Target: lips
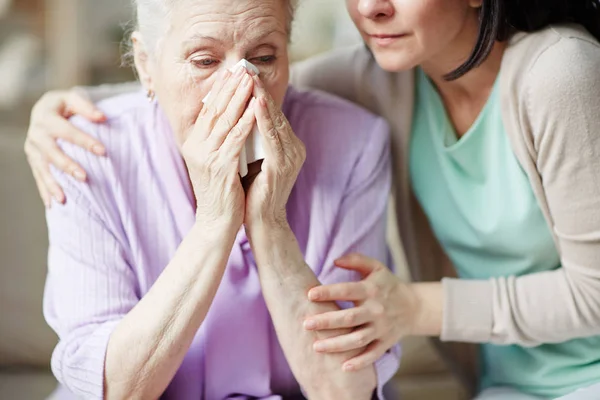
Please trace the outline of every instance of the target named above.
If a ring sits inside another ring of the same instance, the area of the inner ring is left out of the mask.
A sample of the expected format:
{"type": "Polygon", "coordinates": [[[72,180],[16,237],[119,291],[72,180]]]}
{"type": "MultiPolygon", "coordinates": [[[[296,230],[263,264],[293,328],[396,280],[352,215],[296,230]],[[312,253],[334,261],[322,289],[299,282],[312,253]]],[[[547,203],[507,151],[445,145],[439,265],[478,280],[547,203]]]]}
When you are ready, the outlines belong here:
{"type": "Polygon", "coordinates": [[[405,34],[370,34],[369,36],[373,38],[380,39],[399,38],[403,36],[405,36],[405,34]]]}
{"type": "Polygon", "coordinates": [[[407,36],[408,35],[402,34],[370,34],[369,36],[372,42],[380,46],[387,46],[392,44],[400,39],[401,39],[407,36]]]}

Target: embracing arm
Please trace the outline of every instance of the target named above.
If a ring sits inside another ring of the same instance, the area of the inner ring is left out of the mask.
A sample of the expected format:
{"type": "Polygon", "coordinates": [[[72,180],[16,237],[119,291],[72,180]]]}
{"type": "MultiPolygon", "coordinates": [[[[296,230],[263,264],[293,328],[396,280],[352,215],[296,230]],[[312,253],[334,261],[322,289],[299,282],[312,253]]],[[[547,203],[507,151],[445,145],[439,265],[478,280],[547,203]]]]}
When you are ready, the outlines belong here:
{"type": "Polygon", "coordinates": [[[94,103],[98,103],[103,100],[116,96],[141,90],[142,89],[141,84],[137,81],[128,82],[115,84],[105,84],[97,86],[85,87],[77,87],[72,90],[82,91],[86,94],[90,101],[94,103]]]}
{"type": "Polygon", "coordinates": [[[133,91],[140,90],[140,85],[136,82],[113,85],[104,85],[96,87],[74,88],[68,91],[51,91],[43,95],[32,109],[31,118],[24,149],[29,163],[32,169],[38,190],[46,208],[50,207],[52,198],[60,203],[64,203],[66,199],[65,193],[51,173],[49,166],[52,165],[64,172],[83,182],[87,181],[87,172],[84,168],[63,152],[57,144],[58,138],[67,141],[86,149],[98,156],[106,156],[106,150],[103,144],[96,138],[72,125],[68,119],[71,115],[80,115],[90,121],[95,122],[104,122],[106,118],[100,109],[94,104],[104,99],[133,91]]]}
{"type": "Polygon", "coordinates": [[[542,183],[538,197],[545,198],[557,240],[562,264],[557,270],[516,277],[494,279],[487,282],[451,280],[444,280],[445,303],[443,339],[458,341],[487,342],[533,346],[545,343],[554,343],[600,334],[600,112],[600,46],[597,42],[574,38],[562,38],[543,52],[523,81],[525,85],[523,108],[523,129],[530,132],[534,149],[529,149],[542,183]]]}

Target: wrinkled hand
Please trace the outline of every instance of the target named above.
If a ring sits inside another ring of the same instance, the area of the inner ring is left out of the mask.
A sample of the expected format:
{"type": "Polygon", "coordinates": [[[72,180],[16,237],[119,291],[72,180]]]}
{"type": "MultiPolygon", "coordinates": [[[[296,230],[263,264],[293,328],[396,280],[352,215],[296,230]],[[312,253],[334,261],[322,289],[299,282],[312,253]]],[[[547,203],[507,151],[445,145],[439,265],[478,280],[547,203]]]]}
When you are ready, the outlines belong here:
{"type": "Polygon", "coordinates": [[[254,107],[257,122],[266,156],[262,163],[261,169],[250,186],[247,194],[245,224],[250,225],[265,223],[286,224],[286,205],[299,173],[304,163],[306,156],[305,146],[295,135],[288,121],[267,91],[259,79],[255,77],[255,88],[254,93],[256,100],[254,107]]]}
{"type": "Polygon", "coordinates": [[[253,101],[248,105],[254,86],[252,77],[243,67],[232,73],[226,70],[212,87],[210,99],[203,107],[191,132],[182,146],[181,151],[187,166],[197,203],[197,220],[208,226],[219,224],[232,225],[237,231],[243,222],[245,210],[245,196],[239,176],[239,158],[245,142],[252,130],[255,120],[253,101]]]}
{"type": "Polygon", "coordinates": [[[335,284],[313,288],[308,295],[310,300],[315,302],[346,301],[354,302],[355,307],[343,310],[326,313],[306,319],[303,327],[308,330],[329,330],[343,328],[354,328],[351,333],[315,342],[315,351],[326,353],[336,353],[366,347],[365,351],[356,357],[344,363],[343,368],[348,371],[357,370],[370,366],[403,337],[409,334],[417,313],[416,298],[409,285],[404,283],[384,265],[377,261],[358,254],[354,254],[335,261],[337,267],[358,271],[363,277],[362,281],[335,284]]]}
{"type": "Polygon", "coordinates": [[[66,155],[58,146],[56,140],[62,139],[88,150],[99,156],[105,155],[105,148],[98,140],[74,127],[67,119],[76,113],[93,122],[103,122],[106,118],[84,95],[75,90],[70,91],[55,91],[46,93],[36,104],[32,110],[30,124],[24,149],[31,168],[41,197],[46,207],[50,206],[52,196],[58,203],[64,203],[65,199],[64,193],[50,172],[49,166],[52,165],[81,181],[86,181],[86,174],[83,168],[66,155]]]}

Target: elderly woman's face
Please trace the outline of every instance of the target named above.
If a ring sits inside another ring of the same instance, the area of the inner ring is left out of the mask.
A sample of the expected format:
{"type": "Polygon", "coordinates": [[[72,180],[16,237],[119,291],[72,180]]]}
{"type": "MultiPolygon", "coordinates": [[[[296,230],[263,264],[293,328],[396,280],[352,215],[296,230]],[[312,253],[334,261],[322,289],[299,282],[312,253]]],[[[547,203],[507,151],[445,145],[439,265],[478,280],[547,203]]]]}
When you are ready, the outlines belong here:
{"type": "Polygon", "coordinates": [[[286,0],[180,0],[170,16],[170,28],[158,46],[158,50],[148,69],[152,87],[174,130],[179,144],[183,143],[193,127],[202,106],[202,100],[209,92],[220,72],[233,66],[241,59],[246,59],[258,67],[262,81],[278,105],[283,102],[289,79],[289,62],[287,52],[289,15],[286,0]]]}

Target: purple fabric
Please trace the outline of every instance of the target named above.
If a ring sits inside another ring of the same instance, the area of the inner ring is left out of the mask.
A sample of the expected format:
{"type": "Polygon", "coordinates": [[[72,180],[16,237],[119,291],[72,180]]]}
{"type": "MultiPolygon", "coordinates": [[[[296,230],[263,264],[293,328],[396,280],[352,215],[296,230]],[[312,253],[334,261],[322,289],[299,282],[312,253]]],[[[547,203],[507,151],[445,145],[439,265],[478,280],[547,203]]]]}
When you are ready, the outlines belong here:
{"type": "MultiPolygon", "coordinates": [[[[98,158],[67,143],[60,145],[89,172],[89,184],[82,184],[61,173],[53,171],[68,196],[66,206],[54,204],[47,214],[50,241],[49,268],[44,304],[45,318],[61,339],[52,356],[52,370],[61,384],[65,399],[68,391],[86,398],[102,398],[104,358],[109,337],[117,324],[149,290],[173,256],[178,246],[195,221],[192,191],[169,125],[159,106],[147,102],[141,92],[107,100],[99,105],[109,118],[107,124],[95,125],[78,118],[72,120],[77,126],[100,139],[107,146],[108,158],[98,158]]],[[[390,185],[389,131],[384,121],[348,103],[321,93],[296,91],[289,88],[284,104],[284,111],[296,133],[307,146],[307,160],[288,203],[288,218],[308,264],[322,283],[326,284],[360,279],[356,274],[334,267],[333,259],[353,251],[359,251],[389,264],[385,238],[386,207],[390,185]]],[[[178,372],[163,396],[168,399],[269,399],[292,398],[302,393],[281,350],[261,292],[257,271],[246,235],[242,229],[232,250],[224,277],[210,310],[178,372]]],[[[399,348],[394,348],[377,363],[380,398],[382,385],[391,378],[399,365],[399,348]]]]}

